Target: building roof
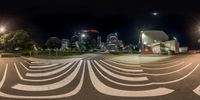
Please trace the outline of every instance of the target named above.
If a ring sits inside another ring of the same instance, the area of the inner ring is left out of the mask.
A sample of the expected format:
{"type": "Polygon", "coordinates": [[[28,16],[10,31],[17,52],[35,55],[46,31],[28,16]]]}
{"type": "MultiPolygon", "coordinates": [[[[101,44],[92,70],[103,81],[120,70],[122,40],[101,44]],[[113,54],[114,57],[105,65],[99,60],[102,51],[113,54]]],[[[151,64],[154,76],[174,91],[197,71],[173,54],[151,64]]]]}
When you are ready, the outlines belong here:
{"type": "Polygon", "coordinates": [[[167,34],[163,31],[157,30],[146,30],[148,31],[143,31],[144,34],[153,40],[156,40],[162,42],[167,41],[169,38],[167,34]]]}

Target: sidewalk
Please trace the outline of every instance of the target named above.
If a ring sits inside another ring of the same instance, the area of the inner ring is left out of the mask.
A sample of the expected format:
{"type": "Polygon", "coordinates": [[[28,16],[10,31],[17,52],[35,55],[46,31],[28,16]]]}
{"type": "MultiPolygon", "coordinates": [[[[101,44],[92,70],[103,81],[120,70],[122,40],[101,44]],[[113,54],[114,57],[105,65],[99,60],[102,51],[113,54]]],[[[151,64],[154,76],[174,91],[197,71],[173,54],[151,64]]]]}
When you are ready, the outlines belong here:
{"type": "Polygon", "coordinates": [[[106,58],[111,60],[123,63],[132,64],[137,64],[146,63],[155,62],[162,61],[173,58],[175,56],[169,55],[170,56],[162,55],[157,56],[159,55],[141,55],[135,54],[137,55],[131,54],[124,54],[126,55],[114,56],[107,56],[106,58]]]}
{"type": "Polygon", "coordinates": [[[27,57],[22,57],[25,59],[37,62],[48,63],[65,63],[77,61],[83,59],[81,58],[74,58],[60,59],[43,59],[39,58],[27,57]]]}
{"type": "Polygon", "coordinates": [[[108,59],[119,62],[123,63],[134,64],[140,64],[139,55],[125,54],[126,55],[114,56],[116,57],[112,56],[113,57],[108,57],[108,59]]]}
{"type": "Polygon", "coordinates": [[[60,59],[47,59],[41,58],[27,57],[22,57],[22,58],[33,61],[37,62],[48,63],[65,63],[77,61],[91,56],[91,54],[82,54],[84,55],[80,55],[70,56],[66,58],[60,59]]]}

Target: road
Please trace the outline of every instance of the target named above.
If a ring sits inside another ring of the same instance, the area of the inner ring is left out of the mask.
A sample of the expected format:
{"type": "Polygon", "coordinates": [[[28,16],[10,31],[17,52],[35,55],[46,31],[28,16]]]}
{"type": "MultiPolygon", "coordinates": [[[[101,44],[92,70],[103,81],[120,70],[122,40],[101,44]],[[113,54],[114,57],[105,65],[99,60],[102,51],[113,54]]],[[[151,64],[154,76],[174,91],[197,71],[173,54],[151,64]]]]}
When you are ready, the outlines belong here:
{"type": "Polygon", "coordinates": [[[78,61],[63,63],[46,63],[36,62],[28,60],[21,58],[0,58],[0,100],[39,100],[43,99],[50,100],[114,100],[200,100],[200,55],[197,54],[179,57],[175,57],[172,59],[168,59],[164,61],[156,62],[152,62],[137,64],[128,64],[107,59],[97,55],[88,57],[78,61]]]}

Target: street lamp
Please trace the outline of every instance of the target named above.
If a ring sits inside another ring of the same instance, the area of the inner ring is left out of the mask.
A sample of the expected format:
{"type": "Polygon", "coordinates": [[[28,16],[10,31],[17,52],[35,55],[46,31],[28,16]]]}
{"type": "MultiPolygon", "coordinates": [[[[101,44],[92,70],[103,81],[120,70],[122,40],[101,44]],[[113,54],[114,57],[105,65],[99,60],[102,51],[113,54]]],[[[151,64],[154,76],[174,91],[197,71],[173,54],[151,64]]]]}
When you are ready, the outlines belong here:
{"type": "Polygon", "coordinates": [[[145,37],[145,34],[143,32],[142,34],[142,39],[146,38],[145,37]]]}
{"type": "Polygon", "coordinates": [[[144,40],[145,36],[145,32],[144,31],[140,31],[140,46],[141,46],[140,50],[143,51],[144,49],[144,45],[146,45],[146,42],[144,40]]]}
{"type": "Polygon", "coordinates": [[[160,14],[157,12],[153,12],[152,15],[154,16],[158,16],[160,14]]]}
{"type": "Polygon", "coordinates": [[[0,27],[0,33],[4,33],[6,29],[4,28],[6,27],[0,27]]]}
{"type": "Polygon", "coordinates": [[[86,34],[81,34],[81,37],[84,38],[86,37],[86,34]]]}

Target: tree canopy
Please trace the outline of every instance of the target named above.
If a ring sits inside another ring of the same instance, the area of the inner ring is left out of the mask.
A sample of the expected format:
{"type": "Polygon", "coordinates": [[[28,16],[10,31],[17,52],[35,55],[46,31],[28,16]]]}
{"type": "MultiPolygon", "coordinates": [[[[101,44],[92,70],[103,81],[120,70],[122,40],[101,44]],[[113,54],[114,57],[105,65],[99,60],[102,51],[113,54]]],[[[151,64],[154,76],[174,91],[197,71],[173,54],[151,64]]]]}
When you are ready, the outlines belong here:
{"type": "Polygon", "coordinates": [[[17,31],[9,32],[5,33],[4,39],[4,43],[2,44],[4,44],[4,48],[7,50],[13,50],[17,48],[22,49],[32,50],[33,49],[33,45],[37,44],[32,40],[27,32],[23,30],[19,30],[17,31]]]}
{"type": "Polygon", "coordinates": [[[45,45],[50,49],[60,49],[62,44],[60,39],[56,37],[51,37],[46,41],[45,45]]]}

